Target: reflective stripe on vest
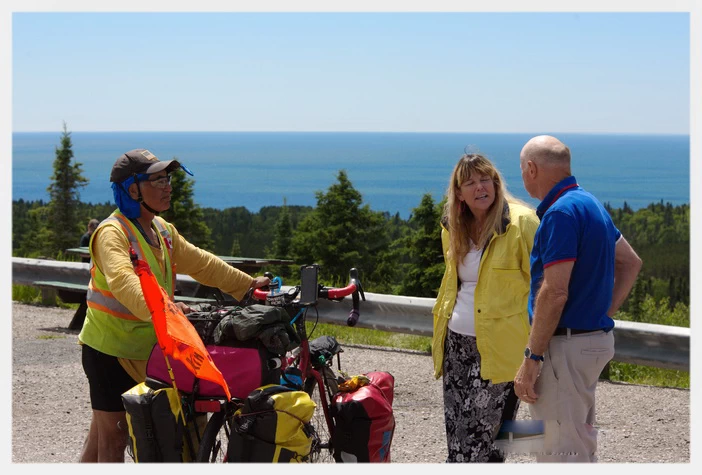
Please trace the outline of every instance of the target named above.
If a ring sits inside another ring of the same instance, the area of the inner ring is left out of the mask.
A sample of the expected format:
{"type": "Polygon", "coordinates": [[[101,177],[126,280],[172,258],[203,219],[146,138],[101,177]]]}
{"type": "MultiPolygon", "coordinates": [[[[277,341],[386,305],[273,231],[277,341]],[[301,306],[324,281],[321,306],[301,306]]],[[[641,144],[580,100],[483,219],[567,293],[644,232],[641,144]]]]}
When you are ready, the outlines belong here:
{"type": "MultiPolygon", "coordinates": [[[[115,211],[112,215],[104,220],[99,226],[112,222],[118,224],[128,239],[131,247],[135,252],[140,260],[146,261],[149,265],[160,284],[172,298],[174,293],[172,248],[171,235],[166,225],[157,218],[153,220],[158,231],[158,236],[161,242],[161,248],[168,250],[163,256],[164,260],[165,276],[161,272],[157,260],[139,232],[131,222],[123,215],[119,211],[115,211]]],[[[140,320],[116,299],[108,287],[105,276],[97,267],[93,259],[91,263],[91,279],[87,295],[87,304],[90,309],[121,319],[132,320],[140,320]]]]}
{"type": "Polygon", "coordinates": [[[131,320],[140,320],[135,316],[113,296],[111,292],[107,291],[103,291],[93,286],[94,280],[91,279],[87,294],[88,305],[104,312],[120,318],[131,320]]]}

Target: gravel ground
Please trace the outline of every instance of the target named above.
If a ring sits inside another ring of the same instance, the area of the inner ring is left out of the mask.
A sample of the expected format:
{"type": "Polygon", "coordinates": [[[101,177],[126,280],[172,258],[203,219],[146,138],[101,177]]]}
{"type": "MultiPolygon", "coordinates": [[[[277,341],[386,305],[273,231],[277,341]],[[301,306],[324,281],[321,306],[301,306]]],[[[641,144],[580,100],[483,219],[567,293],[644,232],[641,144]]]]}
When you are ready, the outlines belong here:
{"type": "MultiPolygon", "coordinates": [[[[90,416],[88,385],[81,366],[77,332],[67,330],[73,311],[12,303],[12,463],[76,463],[88,429],[90,416]]],[[[599,430],[599,462],[690,463],[690,394],[688,390],[621,384],[602,381],[598,387],[597,409],[599,430]]],[[[396,428],[391,451],[392,461],[396,463],[442,463],[446,456],[443,420],[441,382],[433,379],[431,359],[425,354],[364,347],[346,347],[342,357],[342,368],[352,375],[377,370],[389,371],[395,378],[394,412],[396,419],[396,428]]],[[[534,463],[533,457],[527,454],[509,454],[507,461],[513,463],[534,463]]],[[[518,418],[529,418],[526,404],[522,404],[518,418]]]]}

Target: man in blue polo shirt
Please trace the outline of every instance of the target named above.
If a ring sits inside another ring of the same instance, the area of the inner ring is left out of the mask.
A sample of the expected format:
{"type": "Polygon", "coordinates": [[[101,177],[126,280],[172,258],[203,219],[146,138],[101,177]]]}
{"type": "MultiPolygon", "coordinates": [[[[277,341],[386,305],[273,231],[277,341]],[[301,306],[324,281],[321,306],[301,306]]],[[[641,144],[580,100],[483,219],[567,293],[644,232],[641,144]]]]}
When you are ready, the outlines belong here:
{"type": "Polygon", "coordinates": [[[531,290],[528,303],[531,331],[525,358],[515,378],[515,394],[530,405],[532,419],[543,420],[545,429],[544,452],[537,455],[537,462],[596,462],[597,432],[595,426],[595,390],[600,373],[614,355],[613,316],[629,294],[642,265],[641,260],[613,223],[608,213],[595,197],[580,187],[571,172],[569,148],[552,136],[537,136],[527,142],[520,153],[520,165],[524,187],[531,196],[542,201],[536,211],[541,221],[536,233],[531,256],[531,290]]]}

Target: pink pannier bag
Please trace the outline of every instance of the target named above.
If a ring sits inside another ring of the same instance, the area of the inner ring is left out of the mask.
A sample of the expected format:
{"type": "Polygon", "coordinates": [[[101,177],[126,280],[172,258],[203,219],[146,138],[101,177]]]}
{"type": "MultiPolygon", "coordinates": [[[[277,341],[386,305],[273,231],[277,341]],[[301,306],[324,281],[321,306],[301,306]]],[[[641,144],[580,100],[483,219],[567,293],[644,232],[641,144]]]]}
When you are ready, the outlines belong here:
{"type": "MultiPolygon", "coordinates": [[[[222,373],[229,387],[232,397],[244,399],[255,389],[266,384],[279,383],[280,369],[268,369],[278,367],[280,362],[268,357],[265,350],[259,347],[236,347],[209,345],[205,346],[216,365],[222,373]]],[[[162,351],[157,343],[153,348],[147,364],[145,376],[171,386],[171,380],[162,351]]],[[[195,377],[180,361],[169,357],[169,362],[174,374],[177,388],[184,393],[192,393],[195,377]]],[[[197,396],[212,397],[225,397],[224,390],[217,384],[200,378],[197,396]]]]}

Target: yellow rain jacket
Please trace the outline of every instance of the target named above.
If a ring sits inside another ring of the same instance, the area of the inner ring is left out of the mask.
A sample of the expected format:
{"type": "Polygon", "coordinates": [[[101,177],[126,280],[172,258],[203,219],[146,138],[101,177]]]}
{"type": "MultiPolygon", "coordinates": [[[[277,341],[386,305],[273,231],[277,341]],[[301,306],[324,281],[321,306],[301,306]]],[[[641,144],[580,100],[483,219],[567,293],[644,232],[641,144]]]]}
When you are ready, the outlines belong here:
{"type": "MultiPolygon", "coordinates": [[[[510,203],[507,224],[502,234],[494,233],[481,257],[474,301],[475,328],[477,345],[481,358],[481,378],[491,380],[494,384],[512,381],[523,360],[530,330],[527,307],[530,285],[530,256],[535,234],[539,221],[534,211],[522,205],[510,203]]],[[[433,326],[432,353],[434,365],[434,374],[437,379],[442,376],[445,338],[457,295],[459,283],[456,260],[448,255],[449,245],[449,231],[442,225],[442,246],[446,266],[440,289],[433,310],[433,326]]]]}

